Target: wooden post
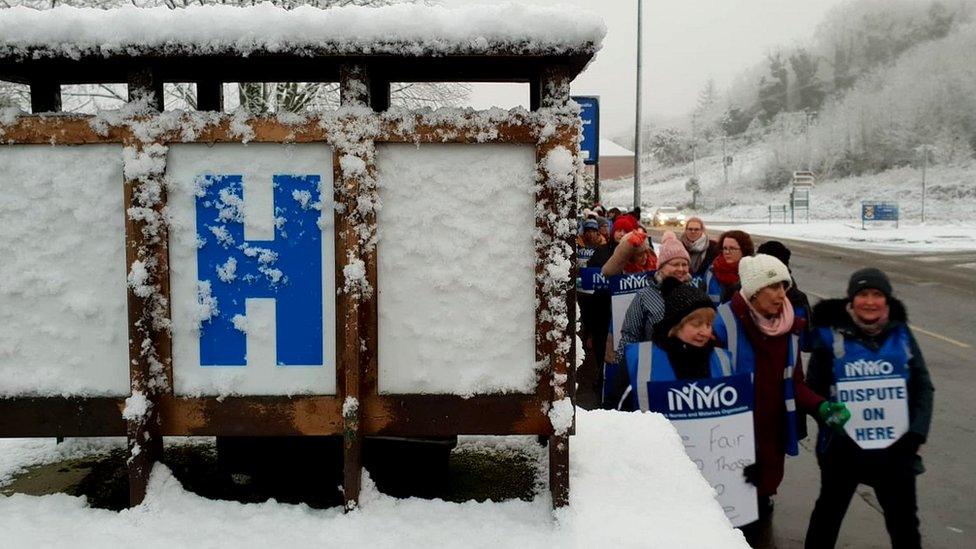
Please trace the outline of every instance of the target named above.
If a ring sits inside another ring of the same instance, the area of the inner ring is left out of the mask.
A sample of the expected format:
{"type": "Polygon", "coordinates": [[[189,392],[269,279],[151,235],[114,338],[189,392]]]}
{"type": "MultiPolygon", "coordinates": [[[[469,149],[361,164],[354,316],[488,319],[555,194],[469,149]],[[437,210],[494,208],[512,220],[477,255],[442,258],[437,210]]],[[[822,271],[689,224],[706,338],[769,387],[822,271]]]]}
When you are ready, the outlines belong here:
{"type": "Polygon", "coordinates": [[[62,101],[60,87],[58,82],[50,80],[38,80],[30,82],[31,112],[35,114],[46,112],[60,112],[62,109],[62,101]]]}
{"type": "MultiPolygon", "coordinates": [[[[363,422],[363,373],[368,366],[369,356],[363,349],[362,341],[366,334],[364,328],[376,322],[367,301],[371,298],[369,289],[375,287],[375,253],[366,253],[363,226],[372,224],[371,234],[375,234],[375,216],[363,216],[357,208],[357,199],[366,186],[372,184],[364,180],[375,174],[371,152],[373,147],[372,137],[361,136],[362,141],[337,143],[334,155],[334,168],[336,187],[335,202],[341,206],[335,217],[336,227],[336,283],[340,290],[337,301],[340,314],[340,358],[338,368],[338,393],[343,403],[343,490],[346,510],[357,507],[361,489],[363,422]],[[363,261],[367,271],[366,280],[353,283],[345,279],[344,268],[355,261],[363,261]],[[367,164],[366,175],[344,172],[341,159],[348,155],[355,156],[367,164]]],[[[342,106],[369,107],[371,89],[364,65],[344,65],[340,72],[340,94],[342,106]]]]}
{"type": "MultiPolygon", "coordinates": [[[[130,506],[136,506],[145,499],[148,480],[153,466],[162,456],[163,446],[160,432],[159,395],[172,392],[171,338],[167,329],[170,321],[169,298],[168,239],[162,215],[166,202],[162,171],[145,172],[125,170],[124,203],[126,212],[133,208],[141,210],[139,217],[126,215],[126,258],[129,277],[128,293],[129,353],[131,396],[127,400],[124,415],[127,425],[130,506]]],[[[145,156],[166,156],[166,148],[160,144],[143,143],[132,135],[125,139],[124,163],[143,165],[145,156]]],[[[129,81],[130,97],[151,97],[151,105],[162,105],[161,91],[147,71],[135,71],[129,81]]]]}
{"type": "MultiPolygon", "coordinates": [[[[555,281],[545,279],[546,267],[553,256],[569,255],[570,264],[575,264],[575,250],[572,231],[560,233],[559,220],[574,220],[576,192],[575,176],[555,175],[546,170],[548,154],[561,147],[571,154],[574,160],[578,157],[577,132],[576,126],[560,125],[556,133],[540,142],[537,149],[537,160],[542,184],[536,198],[537,203],[545,206],[545,213],[536,220],[542,236],[537,241],[537,293],[540,305],[537,312],[536,359],[548,365],[547,372],[552,389],[550,403],[554,406],[573,396],[568,386],[574,365],[572,361],[575,333],[575,290],[571,280],[555,281]],[[566,325],[560,325],[561,319],[565,319],[566,325]]],[[[569,504],[569,438],[571,428],[560,431],[555,429],[548,441],[549,457],[549,481],[553,507],[558,508],[569,504]]],[[[565,114],[570,99],[569,88],[570,79],[558,66],[544,70],[536,87],[540,102],[539,108],[549,110],[555,115],[565,114]]]]}

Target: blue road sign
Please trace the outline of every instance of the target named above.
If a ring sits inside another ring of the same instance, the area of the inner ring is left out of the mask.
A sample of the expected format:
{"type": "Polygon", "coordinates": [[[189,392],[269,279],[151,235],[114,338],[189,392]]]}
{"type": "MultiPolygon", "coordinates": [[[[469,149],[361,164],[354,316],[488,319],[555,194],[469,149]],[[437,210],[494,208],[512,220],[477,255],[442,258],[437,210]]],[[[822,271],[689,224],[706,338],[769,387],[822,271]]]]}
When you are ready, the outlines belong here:
{"type": "Polygon", "coordinates": [[[597,164],[599,157],[599,98],[595,96],[573,96],[572,100],[579,104],[581,108],[580,116],[582,121],[582,141],[580,145],[580,152],[585,164],[597,164]]]}
{"type": "Polygon", "coordinates": [[[899,220],[899,208],[898,203],[886,202],[862,202],[861,205],[862,228],[866,222],[879,221],[896,221],[896,227],[899,220]]]}

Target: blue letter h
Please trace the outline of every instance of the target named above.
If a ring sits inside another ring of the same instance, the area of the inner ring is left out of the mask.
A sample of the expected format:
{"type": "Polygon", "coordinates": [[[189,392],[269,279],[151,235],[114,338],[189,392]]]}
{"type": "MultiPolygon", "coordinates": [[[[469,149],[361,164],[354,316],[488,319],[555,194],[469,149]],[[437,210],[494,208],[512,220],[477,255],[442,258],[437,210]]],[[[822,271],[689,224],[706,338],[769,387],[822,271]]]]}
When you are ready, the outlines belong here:
{"type": "Polygon", "coordinates": [[[203,177],[203,194],[196,198],[196,226],[201,244],[198,250],[198,280],[210,282],[211,294],[216,300],[219,313],[201,326],[200,341],[200,366],[240,366],[246,364],[246,334],[234,326],[234,316],[245,315],[245,300],[249,298],[274,298],[275,302],[277,348],[275,361],[279,365],[323,365],[322,256],[321,231],[317,223],[320,215],[319,175],[273,175],[275,239],[271,241],[245,241],[244,236],[243,187],[241,175],[209,175],[203,177]]]}

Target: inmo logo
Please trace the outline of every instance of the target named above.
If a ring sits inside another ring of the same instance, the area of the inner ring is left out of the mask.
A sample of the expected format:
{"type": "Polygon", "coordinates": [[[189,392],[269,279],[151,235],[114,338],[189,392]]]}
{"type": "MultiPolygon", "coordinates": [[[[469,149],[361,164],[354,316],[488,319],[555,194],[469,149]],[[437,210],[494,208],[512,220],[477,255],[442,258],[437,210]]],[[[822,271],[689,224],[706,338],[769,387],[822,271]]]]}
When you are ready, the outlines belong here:
{"type": "Polygon", "coordinates": [[[699,387],[696,381],[679,389],[673,388],[668,390],[668,409],[673,412],[688,410],[691,411],[713,409],[735,405],[738,399],[738,393],[735,388],[722,383],[709,387],[699,387]]]}
{"type": "Polygon", "coordinates": [[[857,377],[886,375],[892,375],[894,368],[890,362],[883,360],[870,360],[861,359],[844,364],[845,375],[848,377],[857,377]]]}

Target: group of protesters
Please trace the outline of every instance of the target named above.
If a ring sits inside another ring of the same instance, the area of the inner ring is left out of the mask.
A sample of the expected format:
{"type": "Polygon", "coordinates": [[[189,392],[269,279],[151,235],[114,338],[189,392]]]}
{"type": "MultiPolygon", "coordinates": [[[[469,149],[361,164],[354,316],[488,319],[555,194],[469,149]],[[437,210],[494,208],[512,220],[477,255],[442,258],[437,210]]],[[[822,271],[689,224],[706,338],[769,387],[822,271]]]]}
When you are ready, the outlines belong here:
{"type": "Polygon", "coordinates": [[[791,251],[780,241],[767,241],[756,247],[749,233],[730,229],[712,241],[701,218],[687,218],[679,235],[665,230],[656,250],[637,213],[597,207],[583,210],[578,246],[580,271],[596,272],[605,280],[643,273],[644,286],[633,295],[615,338],[609,287],[580,288],[578,295],[586,359],[578,374],[578,396],[589,394],[593,406],[626,411],[647,411],[654,408],[647,386],[653,382],[717,378],[748,373],[753,391],[754,462],[742,467],[744,480],[756,487],[759,520],[741,527],[754,547],[769,535],[774,496],[784,476],[785,455],[798,455],[799,441],[806,437],[806,415],[812,416],[818,424],[816,451],[821,473],[820,492],[807,528],[806,548],[833,548],[850,501],[859,483],[874,487],[893,547],[920,547],[915,478],[922,470],[918,449],[926,440],[932,413],[933,387],[921,352],[908,324],[905,306],[896,298],[888,275],[876,268],[859,269],[847,279],[843,298],[822,300],[812,307],[789,270],[791,251]],[[860,417],[850,415],[869,394],[859,385],[892,387],[886,413],[907,416],[905,421],[880,429],[858,428],[860,417]]]}

